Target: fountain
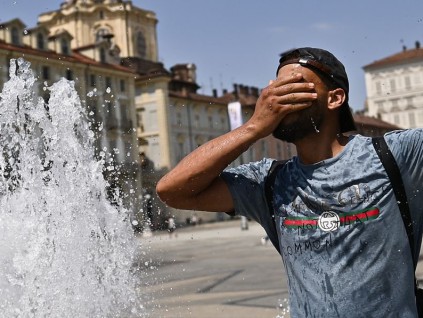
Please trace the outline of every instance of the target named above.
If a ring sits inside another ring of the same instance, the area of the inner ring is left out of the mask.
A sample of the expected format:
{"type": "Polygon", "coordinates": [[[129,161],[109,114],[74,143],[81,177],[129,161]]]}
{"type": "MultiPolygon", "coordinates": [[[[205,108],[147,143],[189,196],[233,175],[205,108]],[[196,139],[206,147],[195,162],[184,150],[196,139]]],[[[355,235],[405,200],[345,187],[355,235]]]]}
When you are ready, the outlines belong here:
{"type": "Polygon", "coordinates": [[[104,160],[96,160],[94,154],[94,134],[72,82],[63,79],[49,87],[45,83],[43,89],[49,91],[50,97],[48,104],[34,93],[37,82],[28,62],[18,59],[10,62],[10,80],[6,82],[0,97],[0,247],[0,311],[2,317],[126,317],[145,317],[137,287],[139,283],[131,269],[136,245],[127,210],[121,205],[110,205],[106,192],[107,182],[103,179],[104,160]]]}

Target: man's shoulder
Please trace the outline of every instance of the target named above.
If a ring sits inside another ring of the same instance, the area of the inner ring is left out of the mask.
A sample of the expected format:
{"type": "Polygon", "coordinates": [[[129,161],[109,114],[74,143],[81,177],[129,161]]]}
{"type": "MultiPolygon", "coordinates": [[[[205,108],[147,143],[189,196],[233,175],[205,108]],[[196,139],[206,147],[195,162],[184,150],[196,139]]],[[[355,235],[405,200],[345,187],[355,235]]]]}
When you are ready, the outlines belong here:
{"type": "Polygon", "coordinates": [[[274,159],[266,158],[261,159],[263,160],[251,162],[233,167],[229,167],[223,172],[227,173],[248,174],[252,173],[255,174],[261,174],[266,175],[272,164],[275,160],[274,159]]]}
{"type": "Polygon", "coordinates": [[[388,142],[389,141],[393,141],[409,139],[414,139],[416,138],[421,139],[423,135],[423,128],[411,128],[413,129],[408,129],[396,130],[388,132],[384,135],[388,142]]]}

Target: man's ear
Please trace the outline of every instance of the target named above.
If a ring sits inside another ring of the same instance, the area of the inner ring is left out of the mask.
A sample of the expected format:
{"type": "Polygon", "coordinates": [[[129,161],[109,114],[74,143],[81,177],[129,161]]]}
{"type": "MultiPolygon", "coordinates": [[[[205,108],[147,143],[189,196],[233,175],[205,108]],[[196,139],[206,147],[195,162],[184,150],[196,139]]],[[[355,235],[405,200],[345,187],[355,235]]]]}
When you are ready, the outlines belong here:
{"type": "Polygon", "coordinates": [[[328,108],[331,109],[335,109],[341,106],[342,106],[346,99],[346,95],[344,90],[341,88],[335,88],[337,89],[331,90],[328,93],[328,108]]]}

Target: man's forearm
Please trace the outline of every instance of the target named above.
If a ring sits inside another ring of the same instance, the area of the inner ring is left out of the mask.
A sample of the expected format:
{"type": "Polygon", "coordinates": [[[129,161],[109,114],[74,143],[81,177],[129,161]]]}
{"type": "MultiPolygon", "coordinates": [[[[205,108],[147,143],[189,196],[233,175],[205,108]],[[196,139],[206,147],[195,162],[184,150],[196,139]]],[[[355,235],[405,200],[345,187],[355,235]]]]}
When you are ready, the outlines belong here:
{"type": "Polygon", "coordinates": [[[164,177],[160,181],[157,186],[157,191],[161,199],[170,205],[175,200],[187,200],[194,197],[209,187],[225,168],[252,145],[256,141],[260,138],[255,131],[255,127],[250,124],[246,124],[201,146],[187,156],[171,171],[164,177]]]}

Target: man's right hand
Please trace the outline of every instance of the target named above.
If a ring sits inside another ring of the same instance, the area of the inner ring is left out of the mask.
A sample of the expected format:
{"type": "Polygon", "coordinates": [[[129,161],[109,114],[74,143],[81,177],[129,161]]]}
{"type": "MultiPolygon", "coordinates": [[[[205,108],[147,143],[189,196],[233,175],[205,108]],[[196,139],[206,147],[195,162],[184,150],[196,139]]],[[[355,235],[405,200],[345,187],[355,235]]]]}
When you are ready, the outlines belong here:
{"type": "Polygon", "coordinates": [[[311,106],[313,101],[317,99],[317,95],[314,89],[314,83],[305,82],[301,74],[293,74],[289,78],[279,78],[271,81],[267,87],[263,89],[257,102],[254,113],[246,125],[252,125],[261,138],[269,136],[278,125],[282,119],[290,113],[302,110],[311,106]]]}

